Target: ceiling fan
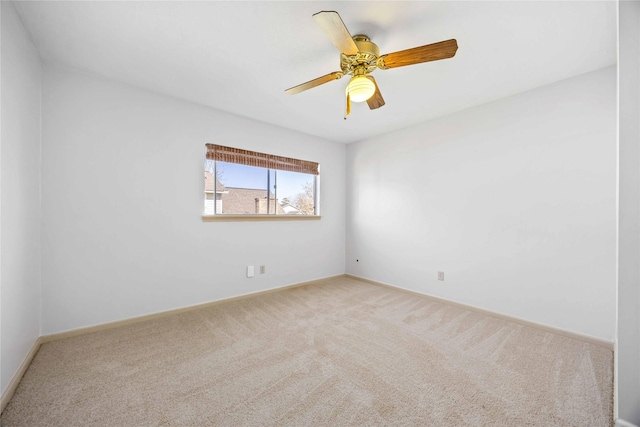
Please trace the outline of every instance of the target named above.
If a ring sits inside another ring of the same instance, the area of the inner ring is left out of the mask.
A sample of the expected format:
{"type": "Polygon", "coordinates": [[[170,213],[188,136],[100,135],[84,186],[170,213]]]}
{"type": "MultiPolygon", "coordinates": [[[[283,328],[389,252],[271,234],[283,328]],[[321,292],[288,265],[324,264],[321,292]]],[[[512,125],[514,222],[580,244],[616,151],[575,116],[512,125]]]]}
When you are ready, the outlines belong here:
{"type": "Polygon", "coordinates": [[[352,76],[350,81],[346,88],[346,110],[345,121],[350,112],[352,102],[361,102],[366,101],[371,110],[384,106],[385,102],[374,78],[371,74],[377,67],[384,70],[414,64],[450,58],[454,56],[458,48],[456,39],[448,40],[383,55],[379,55],[379,47],[365,35],[351,35],[337,12],[333,11],[322,11],[313,15],[314,20],[340,52],[340,65],[341,71],[336,71],[323,76],[285,90],[286,94],[296,94],[331,81],[339,79],[346,75],[352,76]]]}

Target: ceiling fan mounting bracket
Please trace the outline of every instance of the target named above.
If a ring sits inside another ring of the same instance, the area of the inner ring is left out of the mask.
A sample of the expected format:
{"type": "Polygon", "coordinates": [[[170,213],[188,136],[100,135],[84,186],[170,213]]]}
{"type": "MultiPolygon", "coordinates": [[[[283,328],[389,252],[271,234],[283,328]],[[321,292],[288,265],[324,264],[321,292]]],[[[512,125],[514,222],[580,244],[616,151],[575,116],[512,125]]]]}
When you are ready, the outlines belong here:
{"type": "Polygon", "coordinates": [[[340,65],[342,70],[345,75],[355,75],[353,71],[364,69],[366,75],[377,68],[377,60],[380,54],[378,46],[374,43],[370,41],[369,37],[365,35],[356,35],[352,37],[354,42],[358,48],[359,52],[354,55],[347,55],[341,52],[340,59],[340,65]]]}
{"type": "Polygon", "coordinates": [[[376,61],[377,68],[385,70],[391,68],[387,66],[385,64],[385,59],[387,56],[388,55],[383,55],[379,57],[378,57],[376,61]]]}

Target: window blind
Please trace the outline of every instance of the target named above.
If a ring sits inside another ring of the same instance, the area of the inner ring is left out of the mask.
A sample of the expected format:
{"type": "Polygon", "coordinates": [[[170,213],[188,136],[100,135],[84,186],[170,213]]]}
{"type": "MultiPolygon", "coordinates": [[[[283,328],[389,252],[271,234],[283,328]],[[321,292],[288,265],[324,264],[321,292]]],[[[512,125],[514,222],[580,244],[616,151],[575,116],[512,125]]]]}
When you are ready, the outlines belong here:
{"type": "Polygon", "coordinates": [[[319,175],[319,167],[318,163],[314,162],[273,155],[230,147],[213,144],[206,144],[206,158],[210,160],[220,161],[258,167],[294,172],[319,175]]]}

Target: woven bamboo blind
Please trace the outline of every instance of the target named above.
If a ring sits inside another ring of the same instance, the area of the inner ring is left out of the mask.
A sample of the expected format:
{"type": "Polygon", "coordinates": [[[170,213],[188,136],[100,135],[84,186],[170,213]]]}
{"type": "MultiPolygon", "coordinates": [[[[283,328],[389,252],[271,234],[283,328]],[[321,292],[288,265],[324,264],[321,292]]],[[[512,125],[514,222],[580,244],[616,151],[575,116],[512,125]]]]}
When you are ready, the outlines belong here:
{"type": "Polygon", "coordinates": [[[213,144],[206,144],[206,159],[212,160],[258,167],[317,175],[319,175],[319,167],[318,163],[262,153],[213,144]]]}

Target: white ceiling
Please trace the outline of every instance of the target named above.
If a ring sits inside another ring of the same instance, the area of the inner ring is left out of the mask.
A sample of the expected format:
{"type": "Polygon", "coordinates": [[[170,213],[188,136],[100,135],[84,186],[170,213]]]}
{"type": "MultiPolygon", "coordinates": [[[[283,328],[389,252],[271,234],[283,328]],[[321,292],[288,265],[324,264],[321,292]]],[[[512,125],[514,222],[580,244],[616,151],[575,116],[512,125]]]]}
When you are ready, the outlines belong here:
{"type": "Polygon", "coordinates": [[[518,1],[332,2],[305,1],[293,2],[160,2],[27,1],[15,5],[43,60],[86,71],[172,96],[335,141],[347,143],[374,136],[616,63],[616,5],[615,1],[523,2],[518,1]],[[322,10],[337,10],[352,34],[368,34],[384,54],[456,37],[459,48],[453,59],[373,72],[387,105],[371,112],[365,103],[355,104],[347,121],[343,120],[347,77],[296,95],[285,95],[285,89],[339,69],[339,53],[312,19],[312,14],[322,10]]]}

